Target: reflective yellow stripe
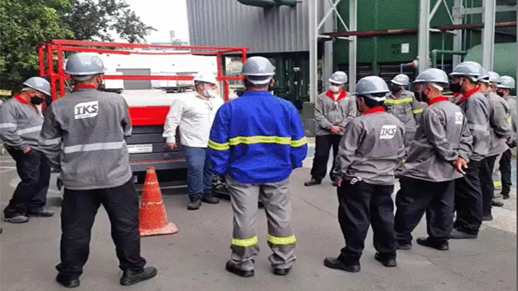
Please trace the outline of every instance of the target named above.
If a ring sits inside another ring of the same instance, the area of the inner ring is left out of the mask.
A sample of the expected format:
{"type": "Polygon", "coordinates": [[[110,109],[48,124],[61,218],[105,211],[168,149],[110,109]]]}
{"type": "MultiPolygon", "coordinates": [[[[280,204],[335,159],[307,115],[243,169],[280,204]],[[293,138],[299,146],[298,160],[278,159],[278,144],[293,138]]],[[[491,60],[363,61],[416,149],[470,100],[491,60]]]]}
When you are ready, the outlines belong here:
{"type": "Polygon", "coordinates": [[[268,136],[251,136],[247,137],[243,136],[239,136],[234,138],[229,139],[230,145],[235,146],[235,145],[244,144],[270,143],[288,145],[292,144],[291,143],[291,139],[290,137],[268,136]]]}
{"type": "Polygon", "coordinates": [[[411,111],[415,114],[418,114],[423,112],[423,109],[418,109],[411,111]]]}
{"type": "Polygon", "coordinates": [[[501,187],[502,186],[502,182],[500,181],[494,181],[493,184],[494,182],[494,187],[501,187]]]}
{"type": "Polygon", "coordinates": [[[298,140],[295,140],[291,141],[291,147],[300,147],[307,144],[307,142],[306,137],[304,137],[298,140]]]}
{"type": "Polygon", "coordinates": [[[413,102],[413,98],[411,97],[407,98],[397,99],[387,99],[385,100],[385,104],[396,104],[411,103],[413,102]]]}
{"type": "Polygon", "coordinates": [[[510,116],[507,117],[507,122],[510,123],[512,123],[512,117],[510,116]]]}
{"type": "Polygon", "coordinates": [[[229,148],[229,143],[218,143],[211,140],[209,140],[208,145],[209,148],[216,150],[228,150],[229,148]]]}
{"type": "Polygon", "coordinates": [[[268,236],[268,242],[269,242],[276,245],[285,245],[292,244],[296,243],[296,239],[295,235],[293,235],[286,237],[277,237],[269,235],[268,236]]]}
{"type": "Polygon", "coordinates": [[[254,236],[254,237],[247,239],[239,239],[233,238],[232,241],[232,245],[244,247],[248,247],[257,244],[258,240],[257,236],[254,236]]]}

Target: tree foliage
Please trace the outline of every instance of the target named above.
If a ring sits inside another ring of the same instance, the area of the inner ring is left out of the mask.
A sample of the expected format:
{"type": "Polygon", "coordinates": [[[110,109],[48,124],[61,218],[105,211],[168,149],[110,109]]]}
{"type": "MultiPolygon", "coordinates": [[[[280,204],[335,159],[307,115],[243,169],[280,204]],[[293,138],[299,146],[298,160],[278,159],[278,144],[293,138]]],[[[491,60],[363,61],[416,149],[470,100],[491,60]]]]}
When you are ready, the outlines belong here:
{"type": "Polygon", "coordinates": [[[5,89],[16,88],[17,83],[38,68],[38,61],[37,48],[38,44],[50,39],[57,38],[72,38],[74,33],[65,27],[61,16],[64,11],[70,8],[68,1],[58,0],[0,0],[0,88],[5,89]]]}
{"type": "Polygon", "coordinates": [[[142,22],[135,12],[130,9],[128,4],[122,0],[71,0],[71,9],[65,16],[65,21],[67,25],[74,33],[76,39],[85,40],[114,41],[113,33],[121,38],[132,43],[142,41],[154,28],[146,25],[142,22]]]}
{"type": "Polygon", "coordinates": [[[0,89],[18,89],[22,80],[29,76],[37,75],[38,64],[37,45],[52,39],[67,39],[113,41],[115,35],[129,42],[140,42],[155,28],[145,25],[124,0],[0,0],[0,89]]]}

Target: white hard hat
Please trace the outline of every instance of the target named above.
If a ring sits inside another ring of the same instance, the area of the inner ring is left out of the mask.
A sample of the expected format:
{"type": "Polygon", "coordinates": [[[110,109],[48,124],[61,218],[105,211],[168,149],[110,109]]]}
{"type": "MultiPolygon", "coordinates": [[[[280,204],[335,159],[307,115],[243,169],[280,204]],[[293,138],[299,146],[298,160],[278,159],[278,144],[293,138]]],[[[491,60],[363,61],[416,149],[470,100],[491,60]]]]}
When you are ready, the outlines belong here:
{"type": "Polygon", "coordinates": [[[449,84],[449,80],[447,74],[442,70],[435,68],[429,68],[420,73],[414,81],[414,83],[435,83],[443,85],[445,85],[449,84]]]}
{"type": "Polygon", "coordinates": [[[215,75],[209,72],[203,72],[205,73],[200,73],[196,74],[194,78],[194,82],[208,83],[211,84],[216,85],[217,83],[217,81],[215,75]]]}
{"type": "Polygon", "coordinates": [[[407,86],[409,83],[409,78],[407,75],[403,74],[397,74],[391,81],[391,83],[396,84],[394,85],[407,86]]]}
{"type": "Polygon", "coordinates": [[[499,81],[497,88],[508,89],[514,89],[515,87],[515,80],[513,77],[509,76],[502,76],[499,81]]]}
{"type": "Polygon", "coordinates": [[[252,57],[246,60],[242,68],[242,73],[249,82],[256,85],[265,85],[269,83],[275,74],[275,68],[268,59],[258,56],[256,57],[252,57]]]}
{"type": "Polygon", "coordinates": [[[22,84],[26,87],[33,89],[49,96],[51,95],[50,90],[51,92],[50,84],[46,79],[39,77],[32,77],[28,79],[22,84]]]}
{"type": "Polygon", "coordinates": [[[348,82],[348,78],[346,73],[341,71],[337,71],[332,74],[329,80],[331,82],[337,84],[345,84],[348,82]]]}
{"type": "Polygon", "coordinates": [[[500,75],[497,73],[493,71],[489,71],[488,74],[489,74],[489,78],[490,82],[494,83],[498,83],[500,79],[500,75]]]}
{"type": "Polygon", "coordinates": [[[105,70],[104,65],[102,61],[97,54],[85,53],[74,53],[68,60],[66,64],[65,72],[73,77],[73,79],[80,80],[88,80],[92,76],[98,74],[103,74],[105,70]]]}
{"type": "Polygon", "coordinates": [[[356,91],[355,95],[359,95],[367,97],[374,100],[379,101],[377,102],[385,101],[386,98],[384,94],[390,92],[386,83],[383,79],[377,76],[368,76],[359,80],[356,86],[356,91]],[[383,96],[375,96],[372,94],[383,94],[383,96]]]}
{"type": "Polygon", "coordinates": [[[477,82],[482,83],[486,83],[486,84],[490,83],[490,78],[489,71],[487,69],[483,68],[481,68],[480,74],[477,79],[477,82]]]}
{"type": "Polygon", "coordinates": [[[455,67],[452,73],[450,73],[450,76],[463,76],[470,77],[474,82],[478,82],[478,78],[481,74],[483,69],[481,65],[475,62],[470,61],[466,61],[461,63],[455,67]]]}

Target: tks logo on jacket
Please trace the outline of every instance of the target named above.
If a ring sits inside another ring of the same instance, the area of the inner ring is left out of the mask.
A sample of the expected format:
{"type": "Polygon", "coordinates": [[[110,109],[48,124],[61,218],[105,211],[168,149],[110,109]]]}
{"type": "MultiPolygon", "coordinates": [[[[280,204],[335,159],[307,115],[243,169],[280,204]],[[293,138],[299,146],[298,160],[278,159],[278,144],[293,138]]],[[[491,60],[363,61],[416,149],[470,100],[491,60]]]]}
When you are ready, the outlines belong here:
{"type": "Polygon", "coordinates": [[[395,137],[397,126],[395,125],[385,125],[381,127],[380,139],[391,139],[395,137]]]}
{"type": "Polygon", "coordinates": [[[75,119],[79,119],[92,118],[97,116],[99,110],[98,101],[91,101],[93,102],[78,103],[74,108],[74,113],[75,119]]]}

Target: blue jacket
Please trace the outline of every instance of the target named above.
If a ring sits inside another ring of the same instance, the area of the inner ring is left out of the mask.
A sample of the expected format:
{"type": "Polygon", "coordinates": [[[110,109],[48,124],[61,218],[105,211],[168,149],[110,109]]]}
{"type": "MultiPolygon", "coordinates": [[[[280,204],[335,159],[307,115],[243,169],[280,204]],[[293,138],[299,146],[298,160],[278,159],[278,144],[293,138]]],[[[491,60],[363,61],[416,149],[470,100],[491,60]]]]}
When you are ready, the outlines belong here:
{"type": "Polygon", "coordinates": [[[219,175],[229,175],[238,182],[249,184],[276,183],[284,180],[290,176],[293,169],[302,167],[302,162],[307,154],[307,146],[304,129],[298,111],[290,102],[277,97],[266,91],[247,91],[240,97],[223,105],[217,113],[211,130],[208,153],[213,165],[214,172],[219,175]]]}

